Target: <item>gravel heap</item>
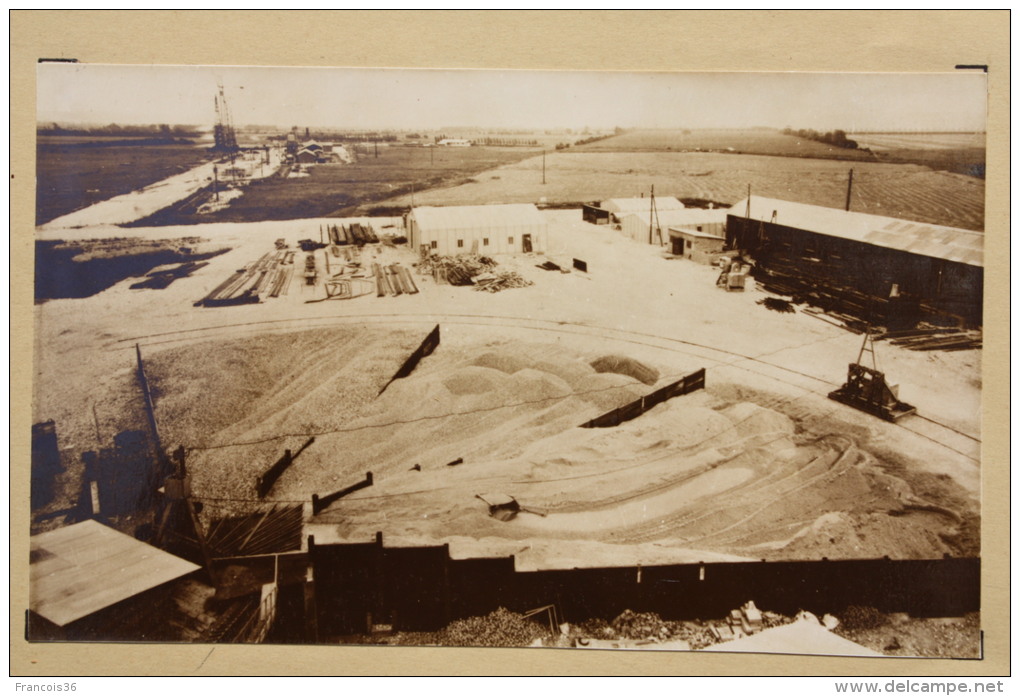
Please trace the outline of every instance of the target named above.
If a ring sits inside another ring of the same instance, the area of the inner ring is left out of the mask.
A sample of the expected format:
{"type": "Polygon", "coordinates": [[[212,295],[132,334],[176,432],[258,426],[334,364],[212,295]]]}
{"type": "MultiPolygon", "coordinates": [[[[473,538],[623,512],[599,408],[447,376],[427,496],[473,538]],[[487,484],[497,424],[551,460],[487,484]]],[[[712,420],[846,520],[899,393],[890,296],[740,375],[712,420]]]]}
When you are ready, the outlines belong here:
{"type": "Polygon", "coordinates": [[[549,630],[536,622],[503,608],[499,609],[485,616],[468,618],[455,621],[440,631],[429,633],[402,633],[392,642],[404,645],[430,645],[464,647],[526,647],[537,639],[548,636],[549,630]]]}

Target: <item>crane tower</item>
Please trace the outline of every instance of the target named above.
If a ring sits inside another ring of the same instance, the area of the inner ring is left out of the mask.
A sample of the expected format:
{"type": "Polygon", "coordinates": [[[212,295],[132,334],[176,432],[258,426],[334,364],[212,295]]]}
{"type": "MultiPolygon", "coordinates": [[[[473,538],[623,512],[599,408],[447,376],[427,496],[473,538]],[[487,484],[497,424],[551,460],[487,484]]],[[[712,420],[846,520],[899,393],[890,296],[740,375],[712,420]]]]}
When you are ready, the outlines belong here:
{"type": "Polygon", "coordinates": [[[214,98],[216,121],[214,128],[214,150],[232,153],[239,150],[230,112],[224,93],[222,82],[218,82],[218,91],[214,98]]]}

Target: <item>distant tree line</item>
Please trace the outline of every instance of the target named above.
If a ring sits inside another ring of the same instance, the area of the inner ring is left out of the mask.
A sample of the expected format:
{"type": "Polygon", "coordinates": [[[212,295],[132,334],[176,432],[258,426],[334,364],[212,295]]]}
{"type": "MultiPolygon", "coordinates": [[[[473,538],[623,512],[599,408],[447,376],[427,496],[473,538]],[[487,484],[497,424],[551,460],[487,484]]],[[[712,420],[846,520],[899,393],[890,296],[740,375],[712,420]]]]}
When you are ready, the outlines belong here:
{"type": "Polygon", "coordinates": [[[572,143],[559,143],[555,146],[557,150],[569,149],[572,145],[575,146],[585,145],[613,137],[615,134],[609,134],[580,139],[572,143]]]}
{"type": "Polygon", "coordinates": [[[846,132],[842,130],[836,130],[828,132],[822,132],[809,129],[805,129],[795,130],[791,128],[785,128],[783,131],[784,134],[815,141],[845,149],[857,149],[859,144],[855,141],[847,138],[846,132]]]}
{"type": "Polygon", "coordinates": [[[101,136],[134,137],[187,138],[194,138],[199,136],[200,132],[192,126],[161,124],[139,125],[122,125],[114,123],[103,126],[63,126],[57,123],[51,123],[37,126],[37,134],[53,136],[61,135],[70,136],[101,136]]]}
{"type": "Polygon", "coordinates": [[[534,139],[529,140],[525,140],[514,138],[499,138],[485,137],[473,141],[473,144],[489,146],[500,146],[509,147],[518,146],[535,147],[539,145],[538,141],[534,139]]]}

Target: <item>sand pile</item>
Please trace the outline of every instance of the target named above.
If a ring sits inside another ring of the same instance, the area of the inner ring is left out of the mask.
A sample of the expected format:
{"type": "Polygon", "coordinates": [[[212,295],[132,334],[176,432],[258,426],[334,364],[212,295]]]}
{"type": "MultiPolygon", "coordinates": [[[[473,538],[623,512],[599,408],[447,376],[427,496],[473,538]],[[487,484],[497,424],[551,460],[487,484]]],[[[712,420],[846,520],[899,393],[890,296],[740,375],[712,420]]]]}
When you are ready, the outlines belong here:
{"type": "Polygon", "coordinates": [[[743,438],[755,438],[768,439],[786,435],[793,435],[795,431],[795,425],[790,418],[772,409],[760,406],[754,403],[745,401],[736,404],[726,409],[725,414],[733,423],[739,436],[743,438]]]}
{"type": "Polygon", "coordinates": [[[529,361],[522,356],[515,353],[509,350],[502,350],[498,351],[490,351],[483,354],[469,363],[469,364],[498,370],[507,374],[512,374],[530,365],[529,361]]]}
{"type": "Polygon", "coordinates": [[[580,376],[573,382],[574,387],[579,396],[589,402],[599,407],[602,411],[607,412],[639,398],[647,391],[646,387],[630,377],[624,375],[608,373],[599,374],[594,372],[580,376]]]}
{"type": "Polygon", "coordinates": [[[608,355],[597,358],[591,362],[591,366],[599,373],[615,373],[629,376],[648,385],[653,385],[659,380],[659,374],[657,370],[635,359],[619,355],[608,355]]]}
{"type": "MultiPolygon", "coordinates": [[[[956,508],[951,491],[929,485],[923,489],[868,453],[866,433],[812,431],[805,420],[774,411],[775,396],[711,381],[708,388],[664,402],[639,417],[612,428],[581,428],[579,424],[648,393],[652,388],[629,375],[598,370],[580,355],[553,344],[442,345],[408,377],[392,382],[381,396],[377,393],[421,337],[408,333],[408,342],[383,335],[353,339],[307,331],[307,336],[239,340],[209,360],[200,347],[176,350],[153,362],[164,379],[159,407],[168,432],[197,432],[213,441],[291,433],[290,437],[241,448],[194,453],[189,461],[197,496],[252,498],[255,479],[288,447],[296,449],[314,428],[325,428],[274,486],[270,499],[300,500],[338,490],[373,472],[376,485],[339,502],[317,520],[337,524],[344,534],[373,534],[378,530],[427,542],[452,536],[547,540],[552,544],[581,540],[643,546],[665,544],[700,552],[771,558],[931,555],[947,547],[947,533],[971,542],[961,517],[939,513],[938,506],[956,508]],[[485,491],[504,493],[548,513],[547,518],[523,515],[510,522],[494,522],[473,495],[485,491]]],[[[616,360],[614,369],[635,364],[616,360]]]]}
{"type": "Polygon", "coordinates": [[[455,370],[442,380],[442,384],[454,395],[500,394],[505,392],[513,381],[508,375],[513,374],[489,367],[479,366],[466,366],[455,370]]]}

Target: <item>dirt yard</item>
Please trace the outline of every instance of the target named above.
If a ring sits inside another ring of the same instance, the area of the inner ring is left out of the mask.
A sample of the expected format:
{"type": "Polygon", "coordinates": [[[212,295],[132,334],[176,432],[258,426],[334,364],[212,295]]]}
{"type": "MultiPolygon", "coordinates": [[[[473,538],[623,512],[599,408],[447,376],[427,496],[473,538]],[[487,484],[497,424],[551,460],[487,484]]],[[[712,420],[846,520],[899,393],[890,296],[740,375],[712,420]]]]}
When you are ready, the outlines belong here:
{"type": "MultiPolygon", "coordinates": [[[[156,412],[167,447],[186,446],[196,494],[211,515],[255,507],[254,478],[288,449],[316,436],[266,498],[305,502],[355,483],[371,470],[376,484],[344,498],[310,520],[308,531],[321,540],[365,540],[382,530],[395,544],[447,540],[454,555],[516,553],[523,568],[754,558],[921,558],[978,553],[980,352],[916,353],[880,343],[880,364],[924,417],[888,424],[826,399],[859,349],[860,338],[803,313],[779,314],[756,305],[760,292],[728,293],[715,287],[715,270],[663,256],[661,250],[581,222],[579,210],[547,211],[552,227],[550,254],[496,259],[535,283],[493,295],[417,277],[420,294],[319,302],[324,288],[293,281],[286,295],[253,305],[202,309],[192,305],[233,272],[273,248],[273,240],[316,238],[322,220],[212,225],[131,230],[143,238],[164,239],[178,231],[232,250],[162,290],[130,290],[130,279],[88,298],[52,300],[38,306],[34,420],[55,419],[66,462],[142,421],[133,370],[137,342],[156,390],[156,412]],[[615,429],[579,429],[580,423],[654,389],[625,375],[595,372],[590,362],[606,355],[626,356],[659,372],[658,387],[704,366],[708,388],[670,401],[615,429]],[[442,326],[442,344],[411,376],[377,392],[436,323],[442,326]],[[509,522],[496,521],[476,495],[506,494],[545,516],[523,512],[509,522]],[[534,266],[548,258],[568,267],[573,256],[588,261],[589,274],[548,272],[534,266]]],[[[363,252],[364,261],[414,263],[408,250],[379,246],[363,252]]],[[[75,495],[75,470],[70,467],[65,495],[75,495]]],[[[103,229],[89,228],[79,236],[103,236],[103,229]]]]}

